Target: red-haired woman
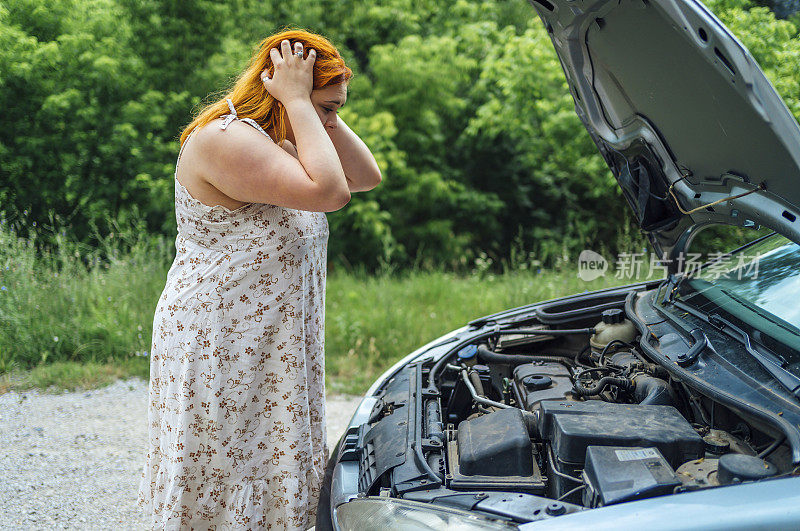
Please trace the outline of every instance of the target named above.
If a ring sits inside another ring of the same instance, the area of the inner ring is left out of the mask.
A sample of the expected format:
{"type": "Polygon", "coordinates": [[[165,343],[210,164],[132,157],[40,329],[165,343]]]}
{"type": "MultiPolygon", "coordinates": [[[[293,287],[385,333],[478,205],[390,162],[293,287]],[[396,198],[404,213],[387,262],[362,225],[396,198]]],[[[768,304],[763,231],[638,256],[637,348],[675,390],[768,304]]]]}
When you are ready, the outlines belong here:
{"type": "Polygon", "coordinates": [[[172,529],[307,529],[313,525],[328,450],[325,427],[324,342],[324,313],[328,225],[325,213],[347,205],[351,192],[370,190],[382,180],[379,169],[366,144],[336,115],[347,99],[347,89],[352,73],[332,44],[319,35],[293,29],[266,38],[226,97],[206,107],[183,132],[175,175],[175,200],[178,229],[176,253],[154,316],[149,397],[149,442],[139,490],[139,503],[147,512],[153,527],[172,529]]]}

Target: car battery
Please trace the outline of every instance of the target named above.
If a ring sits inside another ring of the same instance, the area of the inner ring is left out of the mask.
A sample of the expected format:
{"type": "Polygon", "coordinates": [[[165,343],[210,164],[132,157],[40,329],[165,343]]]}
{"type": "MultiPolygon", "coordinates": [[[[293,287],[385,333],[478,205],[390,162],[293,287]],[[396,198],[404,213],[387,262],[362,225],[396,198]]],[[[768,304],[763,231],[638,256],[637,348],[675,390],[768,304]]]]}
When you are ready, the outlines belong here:
{"type": "Polygon", "coordinates": [[[550,441],[556,458],[561,462],[583,468],[587,446],[656,447],[672,467],[676,468],[686,461],[703,457],[705,449],[704,441],[680,413],[673,406],[626,404],[620,404],[597,401],[576,402],[572,401],[544,400],[536,407],[537,427],[541,439],[550,441]]]}
{"type": "Polygon", "coordinates": [[[583,476],[586,486],[583,493],[583,504],[588,507],[596,507],[674,493],[674,489],[682,484],[680,480],[657,448],[635,447],[589,446],[586,451],[586,458],[583,476]]]}
{"type": "MultiPolygon", "coordinates": [[[[578,485],[570,477],[577,478],[584,468],[587,448],[593,446],[656,448],[673,469],[685,462],[703,456],[705,448],[703,440],[681,414],[672,406],[649,406],[634,404],[619,404],[593,400],[583,402],[552,400],[543,400],[535,406],[536,428],[540,439],[549,442],[551,450],[547,468],[548,494],[555,499],[563,496],[578,485]]],[[[576,492],[563,499],[571,503],[579,503],[581,494],[576,492]]]]}

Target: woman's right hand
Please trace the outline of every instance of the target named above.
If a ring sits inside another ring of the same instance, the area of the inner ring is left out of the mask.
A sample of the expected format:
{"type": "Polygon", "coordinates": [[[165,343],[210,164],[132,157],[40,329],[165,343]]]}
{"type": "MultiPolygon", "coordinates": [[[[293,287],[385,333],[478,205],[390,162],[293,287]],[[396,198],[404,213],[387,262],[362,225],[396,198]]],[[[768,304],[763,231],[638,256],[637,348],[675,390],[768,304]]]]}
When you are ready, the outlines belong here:
{"type": "MultiPolygon", "coordinates": [[[[316,54],[314,49],[309,50],[308,57],[304,59],[301,55],[295,55],[291,50],[289,40],[285,39],[280,43],[281,51],[276,48],[272,48],[269,53],[273,63],[274,69],[273,75],[270,79],[267,69],[261,73],[261,77],[267,92],[279,101],[285,106],[290,102],[297,99],[309,99],[313,86],[313,70],[316,54]]],[[[295,52],[303,53],[303,45],[299,42],[295,42],[295,52]]]]}

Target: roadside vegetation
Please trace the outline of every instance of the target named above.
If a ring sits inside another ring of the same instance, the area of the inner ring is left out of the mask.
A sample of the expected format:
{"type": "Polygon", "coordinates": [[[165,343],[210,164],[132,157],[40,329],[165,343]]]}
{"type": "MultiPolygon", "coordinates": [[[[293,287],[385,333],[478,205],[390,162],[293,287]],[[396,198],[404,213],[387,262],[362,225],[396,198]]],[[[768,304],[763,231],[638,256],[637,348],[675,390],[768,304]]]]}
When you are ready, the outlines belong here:
{"type": "MultiPolygon", "coordinates": [[[[326,317],[327,378],[332,391],[362,393],[376,376],[408,352],[473,318],[520,305],[632,281],[612,274],[587,283],[577,277],[576,256],[586,248],[608,257],[647,249],[615,180],[577,116],[564,75],[545,28],[526,0],[382,0],[298,0],[292,3],[202,0],[0,0],[0,105],[5,110],[0,131],[0,389],[95,387],[125,376],[148,377],[153,312],[173,257],[175,232],[173,175],[180,131],[208,101],[222,96],[263,37],[290,26],[321,33],[335,44],[354,73],[340,117],[371,147],[385,180],[372,192],[355,194],[347,207],[328,215],[331,230],[326,317]]],[[[800,117],[800,17],[789,0],[710,0],[706,3],[750,50],[795,117],[800,117]]],[[[749,237],[740,231],[700,234],[718,250],[728,250],[749,237]]]]}
{"type": "MultiPolygon", "coordinates": [[[[547,267],[555,267],[564,250],[573,256],[604,241],[615,253],[618,233],[635,227],[618,185],[573,109],[575,104],[546,29],[527,0],[381,0],[298,0],[291,2],[192,0],[5,0],[0,3],[0,103],[6,111],[0,131],[0,208],[11,220],[48,223],[51,213],[61,217],[68,239],[99,247],[96,225],[102,238],[114,230],[103,223],[109,213],[122,222],[143,218],[146,232],[174,238],[173,174],[180,131],[207,102],[222,97],[263,37],[287,27],[304,28],[330,38],[354,72],[347,104],[338,114],[373,150],[385,180],[373,192],[355,194],[347,207],[328,216],[333,234],[328,253],[332,264],[375,272],[419,266],[468,273],[482,254],[492,260],[496,270],[518,240],[547,267]]],[[[751,51],[795,116],[800,116],[800,36],[795,19],[777,20],[773,11],[750,0],[708,0],[708,4],[751,51]]]]}
{"type": "MultiPolygon", "coordinates": [[[[92,251],[55,234],[56,247],[37,252],[35,232],[28,238],[22,238],[5,222],[0,227],[0,392],[33,387],[55,390],[96,387],[127,376],[149,377],[149,353],[153,313],[173,257],[173,242],[138,231],[136,226],[111,229],[98,248],[92,251]]],[[[534,263],[518,258],[504,265],[504,274],[491,273],[487,262],[480,263],[467,275],[418,268],[399,272],[387,271],[375,274],[338,268],[329,271],[326,302],[326,371],[329,390],[346,393],[359,393],[396,360],[429,341],[482,315],[550,298],[623,282],[612,275],[588,283],[578,278],[574,264],[564,264],[561,270],[543,270],[534,263]]]]}

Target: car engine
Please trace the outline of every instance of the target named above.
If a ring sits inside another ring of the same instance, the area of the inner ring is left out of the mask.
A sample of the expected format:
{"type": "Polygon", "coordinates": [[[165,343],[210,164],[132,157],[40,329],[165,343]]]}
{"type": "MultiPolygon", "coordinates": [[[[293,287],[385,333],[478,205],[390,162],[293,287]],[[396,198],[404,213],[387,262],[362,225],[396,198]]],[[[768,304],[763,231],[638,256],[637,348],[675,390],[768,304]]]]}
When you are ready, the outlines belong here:
{"type": "Polygon", "coordinates": [[[534,315],[505,328],[498,326],[467,344],[456,344],[449,354],[436,359],[424,358],[404,367],[384,384],[367,422],[346,434],[341,459],[359,461],[359,496],[388,496],[476,511],[510,522],[522,523],[629,501],[774,477],[792,468],[787,448],[770,431],[673,379],[662,366],[649,360],[638,346],[639,334],[625,313],[623,298],[585,301],[582,307],[540,307],[534,315]]]}

